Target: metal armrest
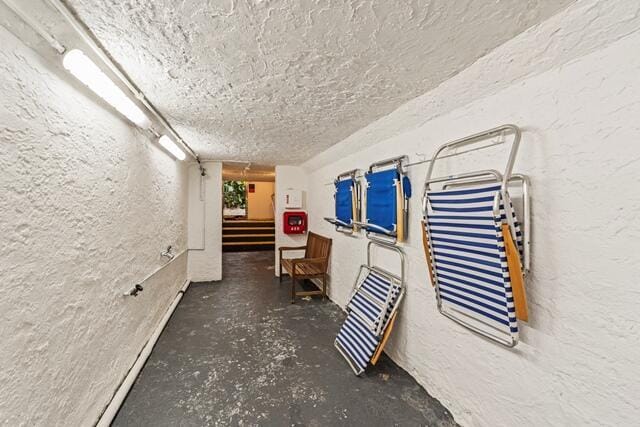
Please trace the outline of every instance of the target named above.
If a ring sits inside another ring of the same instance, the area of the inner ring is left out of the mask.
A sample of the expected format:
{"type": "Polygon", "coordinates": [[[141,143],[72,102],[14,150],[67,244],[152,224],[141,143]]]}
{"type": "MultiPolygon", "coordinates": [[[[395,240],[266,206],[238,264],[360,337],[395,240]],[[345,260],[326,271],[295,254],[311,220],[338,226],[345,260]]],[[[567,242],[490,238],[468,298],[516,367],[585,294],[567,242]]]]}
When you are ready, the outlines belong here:
{"type": "Polygon", "coordinates": [[[375,232],[382,232],[386,234],[393,235],[394,231],[395,230],[389,230],[379,226],[375,224],[357,221],[353,221],[354,224],[375,232]]]}
{"type": "Polygon", "coordinates": [[[345,227],[352,227],[352,224],[347,223],[336,218],[335,222],[337,223],[335,224],[345,227]]]}
{"type": "Polygon", "coordinates": [[[344,222],[337,218],[325,217],[324,216],[324,220],[334,225],[345,227],[352,227],[352,224],[344,222]]]}

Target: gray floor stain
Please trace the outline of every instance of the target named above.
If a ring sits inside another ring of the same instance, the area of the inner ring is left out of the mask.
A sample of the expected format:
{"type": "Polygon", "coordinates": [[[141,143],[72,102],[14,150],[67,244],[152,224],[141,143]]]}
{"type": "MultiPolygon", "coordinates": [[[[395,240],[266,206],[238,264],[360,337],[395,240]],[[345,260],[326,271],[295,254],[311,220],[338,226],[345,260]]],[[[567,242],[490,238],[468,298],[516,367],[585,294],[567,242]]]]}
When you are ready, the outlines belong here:
{"type": "Polygon", "coordinates": [[[280,285],[269,268],[273,261],[273,252],[223,254],[225,277],[221,282],[192,284],[177,308],[115,420],[113,426],[376,426],[456,426],[452,416],[443,406],[386,356],[360,377],[356,377],[333,346],[334,338],[345,316],[338,306],[316,299],[289,304],[289,281],[280,285]]]}

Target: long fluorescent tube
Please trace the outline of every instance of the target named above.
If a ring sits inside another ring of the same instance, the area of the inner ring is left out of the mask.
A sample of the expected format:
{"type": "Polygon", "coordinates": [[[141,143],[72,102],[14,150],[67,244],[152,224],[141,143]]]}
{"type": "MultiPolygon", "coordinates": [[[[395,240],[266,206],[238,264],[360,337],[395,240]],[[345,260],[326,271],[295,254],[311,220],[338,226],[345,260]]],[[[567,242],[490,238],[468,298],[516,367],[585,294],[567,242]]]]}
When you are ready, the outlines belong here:
{"type": "Polygon", "coordinates": [[[79,49],[73,49],[64,55],[63,60],[63,66],[66,69],[89,88],[132,122],[143,129],[147,129],[151,126],[151,122],[141,109],[117,86],[113,82],[109,77],[100,70],[98,66],[79,49]]]}
{"type": "Polygon", "coordinates": [[[163,147],[179,160],[184,160],[186,156],[184,152],[166,135],[164,135],[159,138],[159,144],[163,147]]]}

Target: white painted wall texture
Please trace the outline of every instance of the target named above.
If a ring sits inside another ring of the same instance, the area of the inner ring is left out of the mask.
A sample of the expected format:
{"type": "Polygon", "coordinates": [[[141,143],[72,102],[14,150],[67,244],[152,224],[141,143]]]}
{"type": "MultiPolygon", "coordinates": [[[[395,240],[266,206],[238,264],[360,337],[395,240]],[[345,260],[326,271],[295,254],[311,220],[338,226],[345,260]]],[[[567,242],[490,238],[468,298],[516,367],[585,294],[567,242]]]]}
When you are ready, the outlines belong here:
{"type": "Polygon", "coordinates": [[[189,279],[194,282],[213,281],[222,279],[222,232],[221,228],[222,218],[222,164],[218,162],[202,162],[207,175],[202,179],[198,166],[192,165],[189,169],[189,234],[188,239],[190,252],[188,261],[189,279]]]}
{"type": "MultiPolygon", "coordinates": [[[[455,77],[308,162],[308,205],[312,230],[333,237],[331,298],[344,307],[359,265],[365,261],[366,239],[343,236],[321,219],[333,214],[331,181],[338,173],[395,155],[406,154],[418,161],[417,153],[431,154],[439,144],[504,123],[517,123],[525,130],[515,171],[530,175],[533,185],[533,271],[527,283],[531,322],[522,328],[521,342],[514,351],[487,342],[437,313],[434,291],[428,281],[419,231],[421,189],[426,167],[411,168],[409,174],[416,190],[410,206],[410,239],[403,246],[408,258],[408,290],[387,353],[448,407],[462,425],[502,426],[577,425],[636,425],[640,416],[639,322],[637,314],[640,238],[640,146],[640,78],[640,36],[638,2],[619,1],[605,2],[581,1],[559,15],[513,39],[455,77]]],[[[451,159],[439,171],[464,171],[488,166],[503,167],[505,156],[498,149],[451,159]]]]}
{"type": "Polygon", "coordinates": [[[104,104],[90,96],[70,79],[63,79],[44,61],[0,26],[0,188],[0,227],[2,234],[0,249],[0,425],[14,426],[93,425],[187,277],[187,254],[181,256],[144,284],[145,290],[136,298],[120,296],[123,292],[164,263],[158,254],[171,243],[178,253],[186,249],[187,207],[187,166],[171,157],[104,104]]]}
{"type": "MultiPolygon", "coordinates": [[[[303,168],[296,166],[276,166],[275,192],[275,274],[279,277],[279,248],[283,246],[303,246],[306,242],[307,234],[289,235],[283,233],[283,213],[286,211],[285,206],[285,191],[291,189],[302,190],[303,208],[294,210],[307,210],[308,204],[307,200],[308,194],[307,190],[308,186],[307,174],[303,168]]],[[[304,251],[288,251],[284,253],[284,258],[299,257],[304,255],[304,251]]]]}

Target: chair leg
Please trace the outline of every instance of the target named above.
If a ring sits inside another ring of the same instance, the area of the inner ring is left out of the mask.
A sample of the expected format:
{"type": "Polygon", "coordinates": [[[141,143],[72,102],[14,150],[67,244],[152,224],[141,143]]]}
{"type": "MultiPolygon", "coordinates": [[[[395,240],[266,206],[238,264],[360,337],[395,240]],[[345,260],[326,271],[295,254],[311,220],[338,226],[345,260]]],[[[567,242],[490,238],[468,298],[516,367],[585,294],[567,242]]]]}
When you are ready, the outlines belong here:
{"type": "Polygon", "coordinates": [[[281,285],[282,281],[282,277],[283,273],[282,266],[282,259],[280,256],[279,263],[279,282],[281,285]]]}
{"type": "Polygon", "coordinates": [[[322,299],[323,301],[326,300],[327,295],[326,292],[326,274],[323,274],[322,279],[322,299]]]}
{"type": "Polygon", "coordinates": [[[294,304],[295,302],[296,292],[295,288],[296,284],[296,280],[295,276],[292,276],[291,281],[291,304],[294,304]]]}

